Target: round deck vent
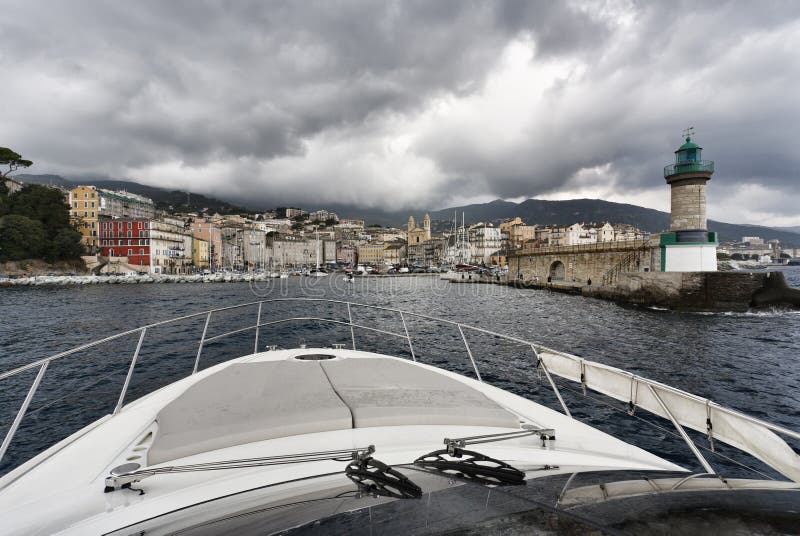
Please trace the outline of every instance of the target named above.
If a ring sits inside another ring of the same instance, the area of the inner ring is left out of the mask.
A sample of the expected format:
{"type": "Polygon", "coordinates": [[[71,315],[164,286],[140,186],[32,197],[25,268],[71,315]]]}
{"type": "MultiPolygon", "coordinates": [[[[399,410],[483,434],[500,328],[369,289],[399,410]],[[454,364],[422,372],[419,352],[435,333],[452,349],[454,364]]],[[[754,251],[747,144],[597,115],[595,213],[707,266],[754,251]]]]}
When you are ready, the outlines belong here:
{"type": "Polygon", "coordinates": [[[328,354],[302,354],[294,357],[294,359],[300,360],[315,361],[334,359],[337,356],[328,354]]]}

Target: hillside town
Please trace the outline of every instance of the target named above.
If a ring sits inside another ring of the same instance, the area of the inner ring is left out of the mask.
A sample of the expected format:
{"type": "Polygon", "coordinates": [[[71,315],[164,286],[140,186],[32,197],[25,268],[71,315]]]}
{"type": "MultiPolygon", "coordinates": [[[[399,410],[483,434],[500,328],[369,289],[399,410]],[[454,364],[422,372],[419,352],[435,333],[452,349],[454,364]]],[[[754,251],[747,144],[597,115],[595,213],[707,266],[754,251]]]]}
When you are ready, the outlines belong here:
{"type": "MultiPolygon", "coordinates": [[[[411,214],[406,225],[400,228],[369,224],[362,219],[343,218],[331,211],[283,207],[261,213],[229,214],[159,210],[150,198],[121,190],[111,190],[88,184],[60,190],[69,206],[69,219],[79,232],[86,255],[82,257],[88,269],[95,273],[181,274],[231,272],[305,273],[313,269],[341,268],[372,273],[429,272],[461,265],[502,269],[507,266],[509,256],[554,248],[618,242],[630,243],[648,239],[651,234],[628,224],[614,223],[530,224],[517,217],[501,221],[466,223],[465,214],[454,213],[452,221],[433,224],[428,213],[419,221],[411,214]],[[444,231],[435,234],[433,227],[444,231]]],[[[783,252],[778,241],[751,236],[734,242],[720,244],[719,257],[766,262],[777,262],[795,255],[795,251],[783,252]]],[[[5,184],[11,194],[25,185],[7,177],[5,184]]]]}
{"type": "Polygon", "coordinates": [[[185,274],[203,271],[276,271],[309,269],[313,267],[360,266],[376,271],[386,271],[407,268],[421,270],[461,264],[503,267],[508,254],[521,250],[647,238],[648,234],[630,225],[618,224],[528,225],[518,217],[499,223],[480,222],[466,225],[455,215],[451,229],[438,235],[432,234],[430,217],[426,213],[420,223],[411,215],[405,228],[368,225],[361,219],[347,219],[325,210],[310,211],[291,207],[253,214],[206,214],[157,211],[152,200],[129,192],[108,190],[89,185],[78,185],[66,193],[72,221],[81,234],[88,256],[84,258],[90,266],[99,270],[161,274],[185,274]]]}

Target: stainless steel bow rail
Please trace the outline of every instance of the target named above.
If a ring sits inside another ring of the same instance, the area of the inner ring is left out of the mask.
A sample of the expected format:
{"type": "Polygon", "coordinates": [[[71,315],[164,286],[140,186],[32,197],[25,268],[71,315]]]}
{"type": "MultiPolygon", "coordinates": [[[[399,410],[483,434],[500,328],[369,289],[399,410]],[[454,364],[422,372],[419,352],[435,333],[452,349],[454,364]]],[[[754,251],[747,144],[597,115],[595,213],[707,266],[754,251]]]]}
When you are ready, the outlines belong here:
{"type": "Polygon", "coordinates": [[[460,335],[470,364],[478,381],[483,380],[465,332],[487,335],[520,345],[533,358],[531,365],[537,372],[543,372],[565,414],[570,416],[570,412],[552,376],[557,376],[580,384],[584,394],[590,389],[628,404],[631,416],[638,407],[670,421],[708,474],[715,474],[714,469],[685,431],[687,427],[706,434],[711,448],[706,450],[713,453],[715,441],[722,441],[754,456],[793,481],[800,482],[800,457],[777,433],[800,441],[800,433],[724,407],[709,400],[613,367],[554,350],[530,341],[454,321],[388,307],[319,298],[280,298],[246,303],[182,316],[126,331],[61,352],[0,374],[0,383],[24,372],[39,369],[0,446],[0,462],[6,453],[51,363],[77,353],[123,338],[138,335],[138,340],[129,364],[125,380],[111,415],[117,414],[122,408],[148,330],[191,319],[205,317],[191,373],[198,372],[205,345],[248,331],[254,332],[254,352],[258,352],[261,329],[294,322],[316,322],[349,327],[352,349],[357,349],[356,331],[372,332],[404,341],[414,362],[418,359],[406,320],[410,317],[454,327],[460,335]],[[287,302],[307,304],[331,304],[342,307],[342,317],[296,316],[267,321],[262,320],[263,307],[287,302]],[[213,316],[222,312],[257,306],[255,324],[208,337],[208,329],[213,316]],[[353,312],[356,308],[369,311],[390,312],[400,320],[402,331],[393,331],[354,321],[353,312]]]}
{"type": "Polygon", "coordinates": [[[347,462],[368,457],[375,452],[375,447],[371,445],[366,447],[315,452],[289,454],[273,456],[174,466],[153,467],[141,469],[140,463],[126,463],[111,470],[111,474],[105,479],[105,492],[109,493],[127,487],[134,483],[156,475],[173,474],[190,472],[211,471],[303,463],[315,461],[338,461],[347,462]]]}

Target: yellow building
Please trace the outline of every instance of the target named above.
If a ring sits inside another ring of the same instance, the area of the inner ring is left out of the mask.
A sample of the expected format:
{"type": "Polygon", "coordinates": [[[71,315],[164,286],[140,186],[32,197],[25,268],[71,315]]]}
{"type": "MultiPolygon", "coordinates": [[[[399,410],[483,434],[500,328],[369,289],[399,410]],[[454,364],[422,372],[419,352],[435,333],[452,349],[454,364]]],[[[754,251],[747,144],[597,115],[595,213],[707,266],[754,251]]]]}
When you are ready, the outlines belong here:
{"type": "Polygon", "coordinates": [[[527,225],[522,221],[520,217],[516,217],[500,224],[501,233],[508,237],[508,241],[511,246],[518,247],[527,241],[535,238],[537,226],[535,225],[527,225]]]}
{"type": "Polygon", "coordinates": [[[523,225],[524,223],[520,217],[515,217],[515,218],[502,222],[499,226],[502,234],[510,234],[510,228],[516,225],[523,225]]]}
{"type": "Polygon", "coordinates": [[[98,238],[98,230],[99,198],[97,190],[94,186],[77,186],[69,192],[69,200],[71,221],[82,235],[82,242],[90,252],[99,245],[98,238]]]}
{"type": "Polygon", "coordinates": [[[358,256],[359,263],[376,265],[384,262],[384,242],[379,242],[377,243],[372,243],[360,245],[357,246],[358,256]]]}
{"type": "Polygon", "coordinates": [[[429,214],[426,213],[423,220],[423,227],[416,227],[414,218],[410,215],[408,222],[408,244],[411,245],[423,243],[431,239],[431,222],[429,214]]]}
{"type": "Polygon", "coordinates": [[[192,257],[193,265],[198,269],[205,269],[209,268],[210,262],[210,254],[209,241],[197,237],[193,237],[192,244],[192,257]]]}

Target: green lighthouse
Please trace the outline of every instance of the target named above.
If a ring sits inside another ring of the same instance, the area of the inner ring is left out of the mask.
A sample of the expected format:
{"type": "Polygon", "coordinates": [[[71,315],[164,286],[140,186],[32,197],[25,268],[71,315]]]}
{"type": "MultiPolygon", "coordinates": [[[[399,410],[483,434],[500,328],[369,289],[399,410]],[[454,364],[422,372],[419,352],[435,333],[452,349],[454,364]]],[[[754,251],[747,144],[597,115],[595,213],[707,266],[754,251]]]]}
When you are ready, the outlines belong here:
{"type": "Polygon", "coordinates": [[[662,263],[662,271],[716,271],[716,233],[708,232],[706,210],[706,185],[714,172],[714,161],[702,159],[702,148],[692,140],[693,128],[685,130],[685,141],[675,152],[675,162],[664,167],[664,178],[671,188],[670,232],[661,234],[662,263]]]}

